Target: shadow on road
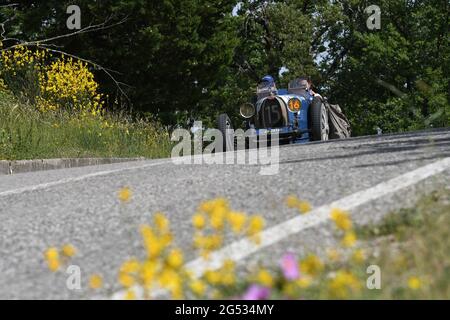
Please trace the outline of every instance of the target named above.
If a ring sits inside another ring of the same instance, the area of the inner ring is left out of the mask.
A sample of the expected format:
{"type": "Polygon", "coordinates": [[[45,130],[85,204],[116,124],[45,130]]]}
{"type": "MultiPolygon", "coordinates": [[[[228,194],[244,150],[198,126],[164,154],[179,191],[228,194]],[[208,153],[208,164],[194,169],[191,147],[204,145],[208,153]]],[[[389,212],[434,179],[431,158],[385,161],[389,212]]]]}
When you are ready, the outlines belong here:
{"type": "Polygon", "coordinates": [[[322,157],[313,157],[300,159],[280,161],[280,164],[284,164],[322,161],[354,158],[364,156],[394,153],[405,153],[405,159],[379,162],[371,162],[353,166],[355,168],[396,165],[403,163],[415,161],[437,159],[450,156],[450,137],[429,137],[414,140],[408,139],[383,141],[366,143],[354,146],[337,147],[336,149],[343,149],[347,151],[345,154],[339,154],[327,152],[327,155],[322,157]],[[356,150],[362,150],[356,152],[356,150]]]}

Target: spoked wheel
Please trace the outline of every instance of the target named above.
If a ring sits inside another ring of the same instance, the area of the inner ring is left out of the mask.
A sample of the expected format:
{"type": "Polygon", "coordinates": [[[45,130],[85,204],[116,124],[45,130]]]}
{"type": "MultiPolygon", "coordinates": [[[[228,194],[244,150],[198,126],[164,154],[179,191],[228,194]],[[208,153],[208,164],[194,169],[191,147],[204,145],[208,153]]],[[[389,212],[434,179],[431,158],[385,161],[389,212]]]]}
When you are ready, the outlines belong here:
{"type": "Polygon", "coordinates": [[[311,115],[311,121],[312,141],[325,141],[329,139],[329,124],[328,111],[322,101],[319,97],[315,97],[312,103],[310,117],[311,115]]]}
{"type": "Polygon", "coordinates": [[[217,123],[219,131],[221,131],[223,139],[223,151],[230,151],[234,150],[234,140],[233,135],[231,131],[233,129],[231,121],[227,114],[221,114],[218,116],[217,123]]]}

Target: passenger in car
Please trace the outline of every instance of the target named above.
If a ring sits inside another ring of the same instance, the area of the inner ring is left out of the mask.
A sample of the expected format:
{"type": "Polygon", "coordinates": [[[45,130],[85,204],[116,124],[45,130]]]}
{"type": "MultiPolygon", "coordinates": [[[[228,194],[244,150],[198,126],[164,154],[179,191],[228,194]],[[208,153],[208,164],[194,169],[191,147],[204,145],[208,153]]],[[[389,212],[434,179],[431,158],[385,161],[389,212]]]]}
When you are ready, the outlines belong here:
{"type": "Polygon", "coordinates": [[[311,89],[313,88],[313,84],[311,78],[312,77],[306,76],[302,77],[300,77],[306,80],[307,84],[307,89],[311,96],[315,97],[316,96],[320,97],[322,96],[311,89]]]}

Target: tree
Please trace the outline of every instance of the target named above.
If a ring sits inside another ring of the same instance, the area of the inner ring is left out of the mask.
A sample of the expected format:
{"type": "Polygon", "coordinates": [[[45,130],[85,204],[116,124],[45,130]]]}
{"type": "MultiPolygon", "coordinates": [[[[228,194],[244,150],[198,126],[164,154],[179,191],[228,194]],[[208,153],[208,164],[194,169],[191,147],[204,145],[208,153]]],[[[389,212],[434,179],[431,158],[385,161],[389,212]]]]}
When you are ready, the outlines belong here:
{"type": "MultiPolygon", "coordinates": [[[[201,100],[208,98],[208,92],[214,90],[224,67],[230,64],[237,41],[234,35],[231,12],[236,1],[228,0],[220,1],[198,0],[171,0],[152,2],[140,0],[124,1],[95,1],[83,0],[77,2],[81,9],[83,25],[98,23],[107,19],[112,24],[125,18],[126,22],[109,29],[60,39],[57,44],[66,51],[91,60],[117,71],[121,82],[127,84],[126,90],[129,101],[124,100],[122,95],[117,93],[115,86],[105,74],[97,73],[103,88],[111,97],[110,105],[120,99],[136,110],[157,115],[166,123],[175,123],[176,114],[200,107],[201,100]]],[[[7,9],[15,16],[14,22],[5,26],[10,37],[19,37],[23,39],[35,39],[46,38],[67,33],[66,25],[68,1],[22,1],[19,6],[7,9]]]]}
{"type": "Polygon", "coordinates": [[[356,1],[340,0],[327,7],[336,14],[325,24],[330,27],[324,35],[323,43],[327,45],[327,53],[321,63],[321,71],[324,82],[324,87],[332,98],[345,106],[345,110],[349,115],[356,134],[367,134],[375,132],[375,127],[379,126],[385,131],[391,132],[422,128],[430,125],[444,126],[449,124],[448,90],[449,81],[444,71],[449,69],[448,22],[449,9],[447,1],[411,1],[401,2],[390,0],[379,1],[382,15],[381,30],[368,30],[366,26],[367,15],[363,10],[372,3],[368,1],[356,1]]]}

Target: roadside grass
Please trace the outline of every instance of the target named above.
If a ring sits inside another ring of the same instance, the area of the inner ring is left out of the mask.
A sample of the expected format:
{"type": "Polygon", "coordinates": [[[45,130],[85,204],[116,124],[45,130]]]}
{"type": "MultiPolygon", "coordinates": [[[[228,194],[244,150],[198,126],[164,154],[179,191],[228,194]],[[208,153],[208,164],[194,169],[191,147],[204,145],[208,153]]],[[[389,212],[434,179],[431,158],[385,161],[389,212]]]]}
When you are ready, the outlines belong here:
{"type": "MultiPolygon", "coordinates": [[[[335,248],[327,248],[325,255],[307,254],[299,258],[293,252],[286,252],[276,265],[256,264],[246,271],[239,270],[233,261],[227,259],[219,269],[207,270],[198,278],[193,278],[190,271],[185,268],[183,251],[174,245],[169,221],[163,213],[155,213],[152,224],[142,225],[140,229],[146,251],[143,260],[132,256],[119,267],[117,281],[124,290],[124,299],[144,298],[233,299],[259,300],[264,299],[450,299],[450,189],[446,188],[423,197],[413,207],[388,214],[380,224],[360,227],[354,225],[347,212],[335,208],[329,213],[334,225],[334,235],[341,240],[335,248]],[[381,287],[369,289],[367,283],[376,284],[373,271],[367,272],[369,266],[376,266],[379,271],[381,287]],[[162,296],[153,296],[154,290],[161,292],[160,288],[167,293],[162,296]]],[[[226,199],[218,198],[200,204],[191,221],[195,231],[192,244],[199,256],[208,259],[210,254],[224,245],[224,237],[228,235],[244,236],[258,245],[265,222],[262,216],[233,211],[226,199]]],[[[59,249],[52,246],[44,254],[49,270],[56,272],[74,255],[75,249],[67,245],[59,249]]],[[[113,286],[103,284],[101,273],[90,275],[89,287],[108,296],[114,294],[108,290],[113,286]]],[[[302,214],[309,214],[310,205],[294,196],[286,198],[286,205],[302,214]]],[[[118,196],[123,205],[132,200],[132,190],[128,187],[119,191],[118,196]]]]}
{"type": "Polygon", "coordinates": [[[436,191],[420,199],[413,208],[402,209],[398,212],[388,215],[381,224],[361,228],[356,230],[357,234],[373,249],[373,263],[379,265],[382,273],[382,289],[363,296],[387,299],[450,299],[450,188],[436,191]]]}
{"type": "Polygon", "coordinates": [[[160,125],[156,121],[143,119],[133,119],[128,115],[106,112],[102,117],[96,116],[84,116],[64,110],[53,112],[39,112],[33,107],[20,102],[10,94],[0,91],[0,160],[6,160],[54,158],[85,157],[135,157],[158,158],[170,156],[171,144],[168,132],[160,125]]]}
{"type": "MultiPolygon", "coordinates": [[[[282,266],[272,268],[272,282],[271,293],[267,297],[275,299],[422,299],[450,299],[450,187],[422,197],[413,207],[389,213],[379,224],[360,227],[355,226],[354,231],[358,240],[354,247],[346,248],[342,245],[336,248],[328,248],[326,257],[321,258],[310,255],[299,259],[300,271],[300,279],[295,281],[287,281],[282,266]],[[374,265],[379,267],[381,278],[381,289],[367,289],[367,280],[373,273],[368,273],[367,268],[374,265]]],[[[248,288],[255,284],[251,277],[240,282],[238,288],[248,288]]],[[[245,297],[245,291],[237,289],[230,297],[245,297]]],[[[259,282],[259,286],[264,284],[259,282]]]]}

